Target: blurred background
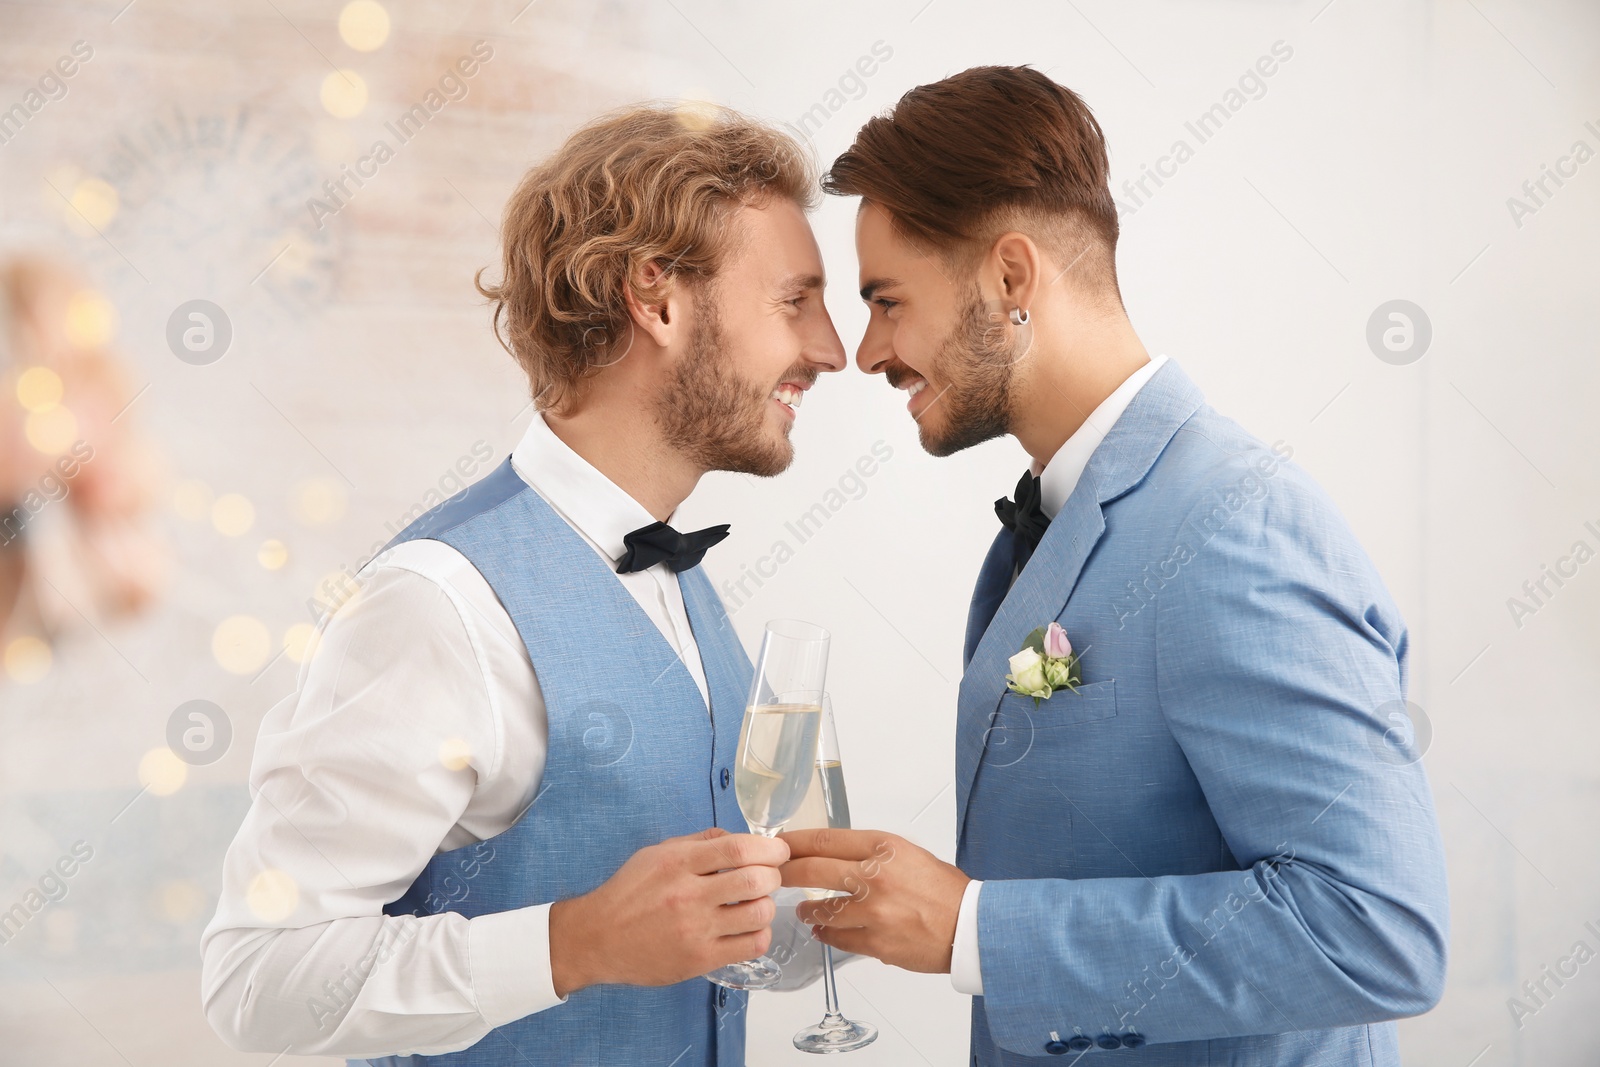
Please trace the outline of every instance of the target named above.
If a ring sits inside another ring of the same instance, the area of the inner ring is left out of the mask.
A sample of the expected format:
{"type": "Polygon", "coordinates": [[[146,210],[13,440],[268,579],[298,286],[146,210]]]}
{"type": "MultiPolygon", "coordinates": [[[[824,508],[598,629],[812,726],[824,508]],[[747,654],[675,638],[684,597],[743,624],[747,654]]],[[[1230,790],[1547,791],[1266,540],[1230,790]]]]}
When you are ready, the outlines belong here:
{"type": "MultiPolygon", "coordinates": [[[[0,944],[0,1061],[36,1065],[267,1065],[221,1045],[199,1012],[197,938],[215,906],[221,857],[247,805],[247,769],[260,716],[291,690],[319,614],[404,519],[513,446],[531,416],[521,375],[493,340],[472,273],[496,261],[500,207],[523,171],[596,111],[644,97],[721,101],[792,127],[826,165],[866,119],[913,86],[982,63],[1032,63],[1085,96],[1107,133],[1122,220],[1121,291],[1147,348],[1178,360],[1215,406],[1269,442],[1283,440],[1340,504],[1401,604],[1414,638],[1411,701],[1447,842],[1454,914],[1449,991],[1435,1012],[1400,1025],[1406,1063],[1447,1067],[1594,1065],[1600,1052],[1600,854],[1596,843],[1600,613],[1600,368],[1594,324],[1600,254],[1600,5],[1580,0],[1265,0],[736,4],[728,0],[331,0],[0,2],[0,484],[9,513],[0,517],[0,913],[19,904],[0,944]]],[[[1014,442],[998,441],[936,464],[922,453],[897,395],[851,369],[810,394],[795,431],[799,460],[778,480],[712,475],[682,512],[689,527],[730,521],[734,535],[706,561],[749,648],[768,617],[801,616],[832,628],[834,694],[856,823],[902,833],[949,858],[954,847],[953,734],[964,610],[1003,495],[1026,462],[1014,442]],[[829,517],[802,540],[788,524],[820,504],[829,517]]],[[[863,960],[840,972],[843,1006],[884,1033],[854,1064],[964,1064],[968,1007],[941,976],[909,976],[863,960]]],[[[837,326],[852,352],[865,318],[854,292],[853,203],[827,202],[816,215],[837,326]]],[[[788,1036],[820,1015],[820,990],[753,998],[750,1064],[805,1063],[788,1036]]]]}

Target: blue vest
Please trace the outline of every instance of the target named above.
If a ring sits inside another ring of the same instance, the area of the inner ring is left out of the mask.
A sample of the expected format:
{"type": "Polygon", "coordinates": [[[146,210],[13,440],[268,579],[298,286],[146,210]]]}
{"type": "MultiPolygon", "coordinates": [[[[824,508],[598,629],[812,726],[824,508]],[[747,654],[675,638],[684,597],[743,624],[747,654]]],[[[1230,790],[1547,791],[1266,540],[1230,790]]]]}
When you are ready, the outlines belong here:
{"type": "MultiPolygon", "coordinates": [[[[678,575],[711,697],[711,714],[689,672],[655,625],[592,548],[521,479],[508,460],[488,476],[410,524],[392,543],[428,537],[452,545],[480,571],[508,612],[530,655],[549,718],[548,754],[538,795],[516,823],[494,838],[434,856],[405,895],[384,909],[387,914],[429,915],[448,910],[472,917],[579,896],[598,887],[640,848],[712,826],[748,832],[730,785],[737,739],[752,669],[720,602],[699,566],[678,575]]],[[[392,1067],[448,1064],[452,1067],[566,1067],[654,1063],[679,1067],[738,1067],[744,1063],[746,995],[694,978],[668,987],[595,986],[572,993],[567,1002],[496,1029],[469,1049],[441,1056],[391,1057],[361,1062],[392,1067]]]]}

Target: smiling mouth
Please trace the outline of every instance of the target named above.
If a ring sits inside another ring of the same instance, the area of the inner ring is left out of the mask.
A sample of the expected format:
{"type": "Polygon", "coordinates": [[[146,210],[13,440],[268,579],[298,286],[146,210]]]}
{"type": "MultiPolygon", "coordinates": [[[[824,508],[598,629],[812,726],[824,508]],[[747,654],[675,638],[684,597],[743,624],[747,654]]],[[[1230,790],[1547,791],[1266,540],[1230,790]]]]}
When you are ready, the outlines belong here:
{"type": "Polygon", "coordinates": [[[927,380],[918,376],[913,376],[895,384],[894,387],[907,392],[908,396],[906,407],[915,417],[915,410],[918,403],[917,397],[924,392],[928,385],[927,380]]]}
{"type": "Polygon", "coordinates": [[[785,383],[772,392],[771,398],[787,407],[791,415],[794,415],[803,402],[804,390],[797,386],[785,383]]]}

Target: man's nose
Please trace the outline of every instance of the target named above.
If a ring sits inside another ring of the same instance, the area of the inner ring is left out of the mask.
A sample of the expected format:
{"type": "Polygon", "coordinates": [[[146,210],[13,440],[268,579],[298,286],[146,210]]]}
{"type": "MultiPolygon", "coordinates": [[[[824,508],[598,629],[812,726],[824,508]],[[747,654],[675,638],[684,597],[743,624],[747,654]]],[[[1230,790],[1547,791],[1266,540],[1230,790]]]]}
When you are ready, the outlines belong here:
{"type": "Polygon", "coordinates": [[[857,349],[856,364],[861,371],[868,374],[882,373],[893,355],[892,347],[888,342],[887,331],[880,330],[876,323],[870,322],[857,349]]]}
{"type": "Polygon", "coordinates": [[[808,361],[827,372],[837,372],[843,370],[848,358],[841,340],[828,314],[824,311],[822,329],[804,354],[808,361]]]}

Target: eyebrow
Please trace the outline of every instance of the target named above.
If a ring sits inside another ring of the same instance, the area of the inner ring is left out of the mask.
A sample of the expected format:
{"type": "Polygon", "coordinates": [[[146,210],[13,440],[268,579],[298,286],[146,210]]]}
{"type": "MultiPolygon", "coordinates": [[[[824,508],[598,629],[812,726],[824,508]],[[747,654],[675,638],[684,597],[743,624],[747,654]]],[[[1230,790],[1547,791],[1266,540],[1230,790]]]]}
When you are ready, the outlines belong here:
{"type": "Polygon", "coordinates": [[[820,289],[824,288],[824,280],[819,274],[793,274],[783,279],[778,286],[780,291],[806,290],[820,289]]]}
{"type": "Polygon", "coordinates": [[[870,302],[877,291],[881,289],[896,286],[902,283],[897,279],[891,278],[872,279],[861,288],[860,295],[863,301],[870,302]]]}

